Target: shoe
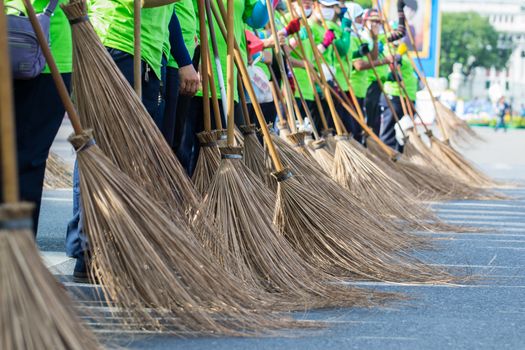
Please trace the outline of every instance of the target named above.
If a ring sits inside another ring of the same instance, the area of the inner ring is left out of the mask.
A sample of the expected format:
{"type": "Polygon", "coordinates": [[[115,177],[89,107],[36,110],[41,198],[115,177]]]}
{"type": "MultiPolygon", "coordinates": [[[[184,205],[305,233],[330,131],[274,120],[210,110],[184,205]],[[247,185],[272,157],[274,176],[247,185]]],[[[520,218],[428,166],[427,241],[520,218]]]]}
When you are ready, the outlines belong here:
{"type": "Polygon", "coordinates": [[[88,271],[88,264],[90,263],[86,263],[86,259],[84,258],[77,258],[74,269],[73,274],[73,280],[75,283],[94,284],[98,284],[98,281],[93,279],[91,275],[88,271]]]}

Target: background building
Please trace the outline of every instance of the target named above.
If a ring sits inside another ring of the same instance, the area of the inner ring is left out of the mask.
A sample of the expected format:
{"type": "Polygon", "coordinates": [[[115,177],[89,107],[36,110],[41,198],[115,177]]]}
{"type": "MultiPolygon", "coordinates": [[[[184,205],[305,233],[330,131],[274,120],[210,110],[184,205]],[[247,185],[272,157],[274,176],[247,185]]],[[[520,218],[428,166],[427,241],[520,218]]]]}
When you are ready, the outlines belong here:
{"type": "Polygon", "coordinates": [[[478,98],[482,99],[499,94],[505,95],[512,102],[514,110],[519,110],[521,105],[525,103],[525,0],[441,0],[441,12],[464,12],[473,11],[488,18],[490,22],[500,34],[500,45],[514,48],[506,69],[498,72],[494,69],[476,68],[468,78],[464,79],[460,74],[453,74],[450,78],[451,88],[456,89],[459,96],[468,99],[478,98]]]}

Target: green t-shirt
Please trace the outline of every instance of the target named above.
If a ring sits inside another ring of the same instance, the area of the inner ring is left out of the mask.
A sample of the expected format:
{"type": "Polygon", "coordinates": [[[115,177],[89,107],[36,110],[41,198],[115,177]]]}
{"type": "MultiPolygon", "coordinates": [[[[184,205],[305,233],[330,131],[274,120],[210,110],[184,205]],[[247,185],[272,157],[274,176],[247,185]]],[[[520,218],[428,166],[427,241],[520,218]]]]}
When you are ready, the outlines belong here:
{"type": "Polygon", "coordinates": [[[339,60],[337,58],[334,47],[336,41],[342,38],[343,34],[342,27],[332,21],[327,21],[327,26],[330,30],[334,31],[336,38],[333,44],[329,46],[324,55],[327,59],[328,64],[334,68],[335,72],[335,77],[340,86],[343,91],[348,91],[348,86],[342,69],[345,69],[345,72],[348,72],[349,67],[347,61],[343,58],[346,56],[346,52],[342,56],[340,52],[340,54],[343,67],[339,64],[339,60]]]}
{"type": "MultiPolygon", "coordinates": [[[[358,98],[365,98],[367,93],[368,85],[368,71],[366,70],[358,71],[354,69],[351,75],[350,80],[356,96],[358,98]]],[[[351,39],[351,45],[350,52],[354,52],[358,50],[361,43],[358,37],[353,35],[351,39]]],[[[366,60],[366,58],[353,58],[352,62],[359,60],[366,60]]]]}
{"type": "MultiPolygon", "coordinates": [[[[58,68],[61,73],[72,73],[72,42],[70,25],[64,13],[60,7],[60,4],[64,3],[68,3],[68,0],[59,0],[58,4],[50,20],[50,48],[58,68]]],[[[47,6],[49,2],[48,0],[36,0],[32,3],[36,13],[42,13],[47,6]]],[[[25,8],[21,0],[5,0],[4,4],[15,8],[25,13],[25,8]]],[[[11,8],[6,8],[8,14],[18,14],[18,11],[11,8]]],[[[50,73],[50,69],[46,66],[43,73],[50,73]]]]}
{"type": "MultiPolygon", "coordinates": [[[[133,0],[89,0],[89,14],[91,22],[93,25],[104,46],[120,50],[133,55],[133,0]]],[[[141,10],[141,56],[142,60],[146,61],[158,78],[161,79],[161,63],[163,51],[163,45],[158,45],[165,41],[169,31],[168,26],[173,12],[174,4],[153,8],[146,8],[141,10]]]]}
{"type": "MultiPolygon", "coordinates": [[[[239,46],[242,57],[246,65],[247,58],[246,49],[246,39],[244,31],[245,25],[245,20],[250,17],[254,6],[258,0],[234,0],[234,36],[239,46]]],[[[227,90],[227,48],[226,39],[223,37],[216,20],[213,17],[213,23],[215,30],[220,61],[226,87],[227,90]]],[[[218,98],[221,98],[217,70],[213,54],[211,39],[209,41],[209,47],[212,70],[214,73],[216,87],[218,98]]],[[[237,80],[237,69],[234,67],[234,93],[235,101],[238,101],[237,80]]],[[[197,7],[196,0],[194,0],[194,8],[197,12],[197,7]]],[[[202,96],[202,91],[196,93],[197,96],[202,96]]],[[[197,34],[198,36],[200,31],[197,25],[197,34]]],[[[226,7],[226,0],[222,0],[225,7],[226,7]]],[[[208,22],[206,19],[206,24],[208,27],[208,22]]],[[[210,0],[214,2],[218,0],[210,0]]]]}
{"type": "MultiPolygon", "coordinates": [[[[295,76],[302,93],[305,100],[312,101],[314,100],[314,84],[308,76],[308,73],[306,69],[301,67],[294,67],[293,70],[295,76]]],[[[296,39],[300,38],[302,44],[304,49],[304,59],[314,64],[315,60],[313,50],[307,35],[306,29],[303,27],[301,27],[300,31],[295,37],[296,39]]],[[[290,53],[292,58],[299,59],[303,59],[296,53],[301,53],[300,47],[297,45],[295,52],[290,53]]],[[[295,97],[301,97],[298,91],[295,92],[295,97]]]]}
{"type": "MultiPolygon", "coordinates": [[[[387,77],[389,73],[389,69],[388,65],[382,65],[375,68],[382,82],[385,82],[387,77]]],[[[387,39],[385,34],[380,34],[378,37],[378,43],[382,42],[384,46],[383,53],[379,54],[378,58],[379,60],[385,58],[386,55],[388,50],[387,46],[387,39]]],[[[369,68],[368,73],[368,86],[377,80],[376,75],[375,75],[373,70],[369,68]]],[[[364,59],[368,60],[367,58],[364,59]]]]}
{"type": "MultiPolygon", "coordinates": [[[[415,101],[418,88],[418,80],[416,76],[412,66],[409,60],[405,54],[402,59],[401,69],[401,73],[404,84],[409,98],[413,101],[415,101]]],[[[401,94],[400,88],[397,81],[387,81],[384,86],[386,93],[392,96],[400,96],[401,94]]]]}
{"type": "MultiPolygon", "coordinates": [[[[179,20],[182,32],[183,39],[186,47],[189,53],[190,57],[193,57],[195,51],[196,45],[197,26],[198,26],[196,15],[193,3],[193,0],[182,0],[175,3],[175,12],[179,20]]],[[[174,68],[178,68],[178,64],[174,59],[169,52],[170,49],[169,44],[169,38],[168,36],[167,44],[167,48],[164,52],[169,59],[167,66],[174,68]]]]}

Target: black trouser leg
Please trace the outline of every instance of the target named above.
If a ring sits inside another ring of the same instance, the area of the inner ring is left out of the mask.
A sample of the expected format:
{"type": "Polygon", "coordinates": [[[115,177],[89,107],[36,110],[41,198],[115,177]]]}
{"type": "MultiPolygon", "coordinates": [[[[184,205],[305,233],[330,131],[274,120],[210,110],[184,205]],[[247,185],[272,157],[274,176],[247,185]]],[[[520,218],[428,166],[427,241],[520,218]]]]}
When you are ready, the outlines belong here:
{"type": "Polygon", "coordinates": [[[380,131],[381,121],[381,110],[379,105],[381,94],[381,90],[379,85],[377,81],[372,83],[368,89],[367,94],[365,100],[365,106],[367,122],[367,125],[371,127],[374,132],[378,135],[380,131]]]}
{"type": "MultiPolygon", "coordinates": [[[[386,100],[388,97],[383,94],[380,99],[381,119],[381,124],[379,136],[382,141],[387,145],[393,149],[402,152],[402,146],[397,142],[395,130],[396,121],[393,113],[391,109],[390,109],[386,100]]],[[[390,98],[391,103],[394,108],[397,115],[402,117],[403,113],[401,102],[399,97],[394,96],[390,98]]]]}
{"type": "MultiPolygon", "coordinates": [[[[51,74],[41,74],[37,77],[29,80],[14,80],[14,96],[18,169],[21,200],[35,203],[35,209],[33,213],[33,219],[35,235],[38,227],[38,223],[46,164],[50,148],[62,122],[65,111],[54,84],[51,74]]],[[[70,86],[71,74],[67,73],[61,74],[68,90],[70,86]]]]}

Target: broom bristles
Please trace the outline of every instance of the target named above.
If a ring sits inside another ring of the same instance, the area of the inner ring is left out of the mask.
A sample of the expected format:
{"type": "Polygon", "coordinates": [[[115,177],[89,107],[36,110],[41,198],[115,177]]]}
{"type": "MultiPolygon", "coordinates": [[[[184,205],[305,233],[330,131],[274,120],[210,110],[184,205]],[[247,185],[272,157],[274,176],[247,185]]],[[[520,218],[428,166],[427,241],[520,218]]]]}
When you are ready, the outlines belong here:
{"type": "Polygon", "coordinates": [[[25,203],[0,205],[0,306],[0,348],[4,350],[17,350],[21,349],[30,350],[50,349],[63,350],[89,350],[101,348],[93,334],[82,324],[75,314],[73,305],[69,297],[63,288],[44,265],[34,241],[34,236],[29,226],[25,228],[21,227],[9,229],[7,223],[13,220],[20,221],[31,220],[32,205],[25,203]]]}
{"type": "Polygon", "coordinates": [[[274,220],[279,230],[292,244],[300,255],[311,264],[337,276],[350,276],[367,279],[396,282],[446,282],[454,279],[448,274],[436,268],[428,266],[400,251],[390,252],[385,250],[384,244],[387,237],[371,237],[368,232],[363,233],[356,222],[352,220],[349,212],[343,209],[339,203],[333,200],[334,193],[330,189],[326,190],[326,186],[322,181],[318,181],[315,191],[311,188],[300,183],[296,177],[283,172],[277,175],[279,179],[279,187],[274,220]]]}
{"type": "Polygon", "coordinates": [[[341,186],[351,191],[364,203],[367,208],[382,217],[391,216],[402,220],[412,227],[431,229],[429,221],[434,222],[438,220],[429,208],[425,208],[413,195],[375,164],[360,151],[360,147],[356,147],[348,138],[338,139],[332,176],[341,186]]]}
{"type": "Polygon", "coordinates": [[[400,224],[387,217],[383,217],[379,220],[368,214],[369,208],[366,207],[363,202],[352,193],[338,184],[330,177],[322,171],[316,162],[310,161],[297,152],[290,144],[276,136],[272,137],[279,150],[283,163],[291,169],[293,173],[297,174],[295,177],[305,186],[312,188],[316,188],[322,179],[324,188],[331,193],[332,198],[339,203],[339,205],[350,213],[349,217],[356,224],[355,228],[364,234],[368,234],[372,237],[381,237],[386,250],[402,249],[428,246],[429,238],[417,235],[414,235],[403,232],[400,224]]]}
{"type": "MultiPolygon", "coordinates": [[[[475,141],[485,141],[482,137],[471,128],[466,121],[458,117],[454,112],[439,101],[436,101],[436,105],[437,111],[436,111],[439,115],[438,122],[442,125],[450,139],[455,142],[461,144],[469,144],[475,141]]],[[[447,135],[441,135],[444,137],[447,135]]]]}
{"type": "Polygon", "coordinates": [[[71,136],[70,140],[78,152],[77,157],[79,166],[85,226],[91,249],[94,277],[100,281],[104,296],[108,303],[129,314],[134,321],[134,325],[144,329],[163,330],[171,332],[190,331],[211,334],[246,334],[276,327],[270,321],[281,323],[277,319],[261,314],[257,315],[247,311],[257,305],[265,305],[265,300],[258,295],[239,287],[239,282],[209,259],[201,246],[193,240],[184,220],[174,221],[168,217],[164,208],[151,201],[146,193],[131,179],[115,167],[96,146],[90,146],[89,135],[71,136]],[[158,316],[153,318],[152,311],[158,316]]]}
{"type": "Polygon", "coordinates": [[[263,146],[258,139],[256,132],[256,128],[254,124],[248,125],[239,126],[244,135],[244,145],[243,160],[246,166],[264,183],[271,189],[276,190],[277,186],[275,179],[271,176],[271,172],[268,166],[267,158],[268,158],[263,146]]]}
{"type": "Polygon", "coordinates": [[[48,158],[46,162],[46,168],[44,180],[44,188],[52,189],[63,188],[67,188],[72,187],[72,178],[73,176],[71,168],[67,166],[63,160],[55,153],[51,151],[48,158]]]}
{"type": "Polygon", "coordinates": [[[203,196],[206,192],[208,187],[220,164],[220,155],[216,140],[217,140],[215,132],[207,132],[205,131],[197,134],[198,139],[200,143],[200,151],[194,173],[192,177],[192,180],[198,192],[203,196]]]}
{"type": "Polygon", "coordinates": [[[277,304],[281,307],[289,310],[341,306],[370,306],[370,300],[385,297],[371,292],[342,286],[341,281],[323,273],[302,259],[284,237],[276,232],[272,223],[271,212],[275,202],[275,197],[244,164],[240,158],[240,151],[235,148],[222,148],[223,158],[221,165],[212,183],[200,212],[214,219],[217,232],[206,240],[206,244],[211,246],[217,260],[234,275],[240,277],[250,288],[263,290],[276,294],[277,304]]]}
{"type": "Polygon", "coordinates": [[[326,174],[330,174],[333,168],[334,164],[334,158],[328,149],[328,145],[324,139],[314,141],[310,144],[310,148],[313,150],[312,155],[315,160],[326,174]]]}

